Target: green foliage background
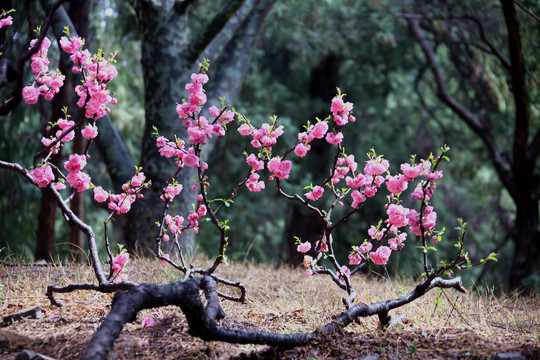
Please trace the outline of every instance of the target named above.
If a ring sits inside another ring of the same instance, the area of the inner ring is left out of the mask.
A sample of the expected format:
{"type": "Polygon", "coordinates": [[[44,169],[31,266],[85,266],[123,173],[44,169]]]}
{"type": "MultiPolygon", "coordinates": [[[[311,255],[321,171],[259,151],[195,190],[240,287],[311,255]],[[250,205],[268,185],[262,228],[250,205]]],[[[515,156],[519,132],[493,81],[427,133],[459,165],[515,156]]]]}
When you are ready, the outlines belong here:
{"type": "MultiPolygon", "coordinates": [[[[499,263],[490,265],[493,271],[483,271],[480,267],[464,275],[470,279],[480,279],[499,286],[508,270],[512,246],[504,224],[511,222],[514,213],[513,204],[497,179],[483,146],[462,122],[439,102],[425,84],[416,85],[415,81],[421,66],[418,48],[408,35],[406,24],[392,16],[392,2],[337,1],[329,0],[286,0],[276,2],[265,23],[256,54],[252,61],[239,104],[231,104],[258,125],[274,113],[287,130],[276,149],[294,143],[297,130],[317,113],[329,111],[330,102],[310,99],[309,92],[312,71],[329,53],[339,57],[339,87],[355,105],[356,124],[347,126],[345,147],[348,154],[355,154],[360,167],[371,147],[391,161],[393,172],[414,153],[423,158],[448,143],[452,162],[445,164],[445,175],[434,201],[439,217],[438,223],[448,229],[440,257],[453,252],[452,244],[458,234],[450,230],[457,225],[456,218],[461,217],[470,223],[468,237],[471,258],[477,259],[495,250],[501,254],[499,263]]],[[[102,1],[95,2],[90,19],[92,28],[91,49],[103,48],[107,52],[119,49],[118,64],[119,77],[110,84],[119,102],[110,115],[134,159],[139,159],[144,118],[143,87],[140,60],[140,40],[134,25],[134,14],[128,1],[102,1]]],[[[269,182],[263,194],[250,194],[244,189],[227,212],[231,227],[229,257],[241,260],[251,259],[278,264],[286,262],[285,228],[287,224],[288,205],[276,195],[269,182]]],[[[16,174],[0,171],[0,240],[1,256],[31,260],[36,239],[35,229],[40,196],[39,190],[20,180],[16,174]]],[[[39,147],[39,111],[22,103],[14,112],[0,119],[0,158],[29,166],[29,160],[39,147]]],[[[217,198],[227,196],[247,170],[242,154],[249,142],[234,131],[218,141],[210,159],[211,194],[217,198]]],[[[351,246],[360,244],[367,235],[367,229],[385,215],[380,199],[372,202],[358,217],[342,226],[335,240],[341,244],[338,255],[345,256],[351,246]]],[[[318,159],[308,155],[303,161],[295,161],[294,171],[286,185],[289,191],[302,192],[302,187],[321,180],[324,175],[307,171],[318,159]]],[[[388,272],[418,276],[421,271],[419,264],[407,251],[393,255],[388,272]]],[[[196,247],[211,256],[218,243],[218,237],[209,224],[202,224],[196,247]]],[[[489,59],[484,59],[486,72],[499,88],[501,114],[511,112],[503,76],[490,69],[489,59]]],[[[100,233],[105,213],[87,197],[87,212],[89,221],[100,233]]],[[[6,56],[14,57],[26,39],[23,27],[8,30],[14,41],[6,56]]],[[[95,183],[108,183],[105,166],[97,161],[90,170],[95,183]]],[[[205,5],[195,8],[192,32],[204,25],[205,5]]],[[[538,59],[533,51],[526,50],[532,71],[531,82],[538,81],[538,59]]],[[[500,137],[507,136],[509,129],[502,117],[493,122],[500,137]]],[[[66,226],[60,217],[57,223],[58,244],[67,240],[66,226]]],[[[532,107],[535,123],[539,122],[540,106],[537,101],[532,107]]],[[[24,24],[25,10],[19,8],[14,20],[24,24]]],[[[538,37],[525,39],[525,50],[534,47],[538,37]]],[[[413,252],[416,241],[410,236],[406,248],[413,252]]],[[[531,98],[538,98],[538,87],[532,87],[531,98]]],[[[59,245],[60,258],[66,254],[59,245]]],[[[93,152],[92,157],[99,160],[99,153],[93,152]]],[[[538,25],[524,23],[532,29],[538,25]]]]}

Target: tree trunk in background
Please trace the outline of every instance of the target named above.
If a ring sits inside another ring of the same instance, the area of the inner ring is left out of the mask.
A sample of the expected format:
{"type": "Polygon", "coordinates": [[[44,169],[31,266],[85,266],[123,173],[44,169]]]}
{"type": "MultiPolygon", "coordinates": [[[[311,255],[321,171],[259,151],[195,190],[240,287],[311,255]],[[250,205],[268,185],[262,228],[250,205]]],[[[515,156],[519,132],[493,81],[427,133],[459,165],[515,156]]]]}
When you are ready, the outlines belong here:
{"type": "MultiPolygon", "coordinates": [[[[537,164],[540,153],[540,129],[534,129],[531,125],[530,108],[525,61],[521,42],[520,23],[513,0],[500,0],[502,13],[505,23],[501,28],[502,34],[506,34],[506,39],[500,39],[508,51],[504,55],[491,49],[490,54],[497,57],[497,62],[510,80],[511,85],[510,89],[514,107],[514,115],[508,117],[509,126],[508,138],[513,138],[511,145],[504,149],[505,142],[499,144],[494,133],[490,113],[498,110],[485,102],[478,102],[479,99],[486,98],[490,93],[479,87],[472,90],[469,97],[475,100],[467,105],[462,104],[451,92],[444,75],[443,68],[437,57],[436,48],[444,44],[448,47],[451,61],[463,80],[470,81],[471,77],[467,73],[467,69],[474,67],[474,63],[467,63],[462,60],[467,53],[471,44],[468,39],[454,38],[455,32],[442,32],[443,27],[433,27],[428,16],[424,12],[420,18],[425,22],[421,25],[417,19],[407,19],[410,28],[430,65],[437,88],[436,93],[437,97],[467,124],[482,141],[487,151],[499,179],[510,195],[516,207],[516,215],[512,234],[515,247],[512,266],[509,274],[510,288],[515,289],[531,289],[540,272],[540,236],[539,219],[540,175],[537,170],[537,164]],[[433,36],[430,40],[424,34],[424,30],[433,36]],[[473,106],[478,103],[483,106],[473,106]]],[[[467,30],[472,34],[478,31],[476,24],[473,30],[467,30]]],[[[460,89],[460,95],[467,94],[467,89],[460,89]]],[[[472,19],[480,14],[471,14],[472,19]]],[[[475,84],[481,84],[478,78],[475,84]]]]}
{"type": "MultiPolygon", "coordinates": [[[[152,185],[144,194],[144,199],[137,200],[129,214],[126,235],[126,243],[132,251],[152,254],[154,241],[157,234],[155,222],[161,218],[164,204],[159,198],[162,189],[176,170],[176,166],[172,160],[161,157],[155,144],[155,137],[152,133],[154,125],[161,135],[173,140],[173,133],[180,139],[188,140],[187,131],[175,112],[176,103],[187,96],[184,87],[189,78],[191,71],[198,71],[197,61],[202,54],[209,57],[214,64],[221,54],[226,54],[225,58],[220,58],[219,65],[207,91],[208,104],[219,105],[219,97],[226,97],[227,102],[234,102],[240,90],[253,48],[265,15],[275,0],[254,1],[250,0],[241,1],[233,0],[226,3],[201,35],[190,43],[185,36],[189,6],[176,6],[174,1],[168,0],[159,1],[140,1],[136,7],[142,39],[142,61],[145,90],[145,106],[146,118],[140,164],[143,168],[147,179],[152,181],[152,185]],[[211,52],[204,51],[211,47],[211,52]]],[[[192,204],[196,202],[196,193],[190,189],[196,174],[194,168],[185,167],[178,179],[184,189],[169,209],[170,213],[185,215],[192,211],[192,204]]],[[[192,231],[182,235],[181,241],[186,251],[191,252],[194,246],[194,239],[192,231]]]]}
{"type": "MultiPolygon", "coordinates": [[[[40,260],[53,261],[54,256],[55,234],[55,222],[57,210],[57,204],[50,190],[46,188],[41,190],[42,195],[41,199],[40,210],[38,216],[38,224],[36,236],[36,242],[35,261],[40,260]]],[[[59,128],[54,128],[47,131],[48,123],[54,122],[63,117],[62,108],[69,100],[68,87],[61,87],[59,93],[51,100],[50,107],[50,117],[45,116],[41,108],[44,105],[40,103],[40,111],[42,114],[40,127],[43,136],[48,137],[59,128]]],[[[52,156],[51,161],[55,166],[60,166],[62,158],[62,151],[58,154],[52,156]]]]}
{"type": "MultiPolygon", "coordinates": [[[[538,189],[539,177],[535,172],[535,164],[538,158],[538,150],[534,148],[534,139],[529,147],[530,120],[529,99],[526,77],[526,71],[522,48],[519,22],[513,0],[501,0],[502,9],[505,19],[508,36],[508,49],[511,66],[509,70],[511,79],[512,91],[515,107],[515,121],[514,138],[512,150],[513,154],[513,160],[511,164],[515,189],[513,198],[516,205],[515,236],[515,249],[510,276],[510,288],[530,288],[530,284],[522,283],[526,277],[537,275],[540,270],[540,241],[538,189]]],[[[540,137],[540,130],[536,130],[535,141],[540,137]]]]}
{"type": "MultiPolygon", "coordinates": [[[[88,20],[90,8],[90,2],[85,0],[72,0],[66,4],[68,13],[78,34],[85,39],[85,45],[89,47],[89,24],[88,20]]],[[[85,238],[84,233],[75,226],[71,226],[70,231],[70,243],[72,254],[72,260],[78,263],[84,262],[86,257],[84,253],[85,245],[85,238]]],[[[82,220],[84,220],[84,192],[77,192],[71,202],[71,210],[82,220]]],[[[81,134],[80,130],[76,130],[76,135],[73,141],[73,153],[83,154],[87,143],[86,139],[81,134]]],[[[84,117],[84,113],[76,106],[73,96],[70,103],[70,109],[76,109],[73,119],[75,122],[79,121],[84,117]]],[[[66,87],[71,88],[68,84],[66,87]]],[[[69,69],[65,69],[66,73],[69,69]]]]}
{"type": "MultiPolygon", "coordinates": [[[[55,235],[54,226],[56,215],[56,202],[52,197],[48,190],[42,190],[42,197],[38,222],[36,254],[35,254],[36,260],[43,259],[50,261],[53,259],[54,251],[54,241],[55,235]]],[[[69,106],[73,120],[77,121],[84,115],[74,103],[74,97],[67,91],[73,86],[70,75],[71,71],[70,67],[65,66],[64,57],[60,57],[59,68],[62,73],[67,75],[65,81],[65,86],[60,89],[60,93],[55,96],[51,103],[51,117],[45,121],[54,122],[65,116],[61,110],[63,106],[69,106]]],[[[82,37],[88,38],[88,28],[89,2],[82,0],[73,0],[67,4],[69,14],[73,23],[69,25],[72,34],[77,34],[82,37]]],[[[75,227],[71,227],[70,232],[70,242],[73,253],[72,261],[81,262],[85,261],[84,250],[85,237],[83,233],[75,227]]],[[[76,193],[71,202],[71,209],[80,219],[84,219],[84,193],[76,193]]],[[[73,143],[73,153],[83,153],[86,144],[85,140],[78,131],[73,143]]],[[[61,154],[56,157],[54,164],[61,167],[61,154]]],[[[47,123],[42,123],[42,132],[44,136],[50,135],[45,129],[47,123]]]]}
{"type": "MultiPolygon", "coordinates": [[[[302,242],[309,241],[314,249],[315,242],[320,238],[321,224],[314,214],[303,206],[295,202],[289,206],[290,216],[285,231],[285,236],[287,244],[288,264],[295,266],[302,264],[303,259],[303,255],[297,251],[297,247],[295,243],[295,237],[299,237],[302,242]]],[[[319,109],[312,113],[310,118],[313,123],[315,117],[323,119],[328,115],[331,100],[336,94],[336,86],[338,88],[340,59],[334,54],[329,54],[312,70],[310,82],[310,97],[314,100],[322,100],[323,103],[328,104],[328,108],[324,109],[319,109]]],[[[307,172],[314,174],[314,180],[316,181],[324,178],[327,174],[332,154],[330,154],[331,147],[326,141],[316,141],[311,144],[312,148],[308,155],[318,159],[307,172]]]]}

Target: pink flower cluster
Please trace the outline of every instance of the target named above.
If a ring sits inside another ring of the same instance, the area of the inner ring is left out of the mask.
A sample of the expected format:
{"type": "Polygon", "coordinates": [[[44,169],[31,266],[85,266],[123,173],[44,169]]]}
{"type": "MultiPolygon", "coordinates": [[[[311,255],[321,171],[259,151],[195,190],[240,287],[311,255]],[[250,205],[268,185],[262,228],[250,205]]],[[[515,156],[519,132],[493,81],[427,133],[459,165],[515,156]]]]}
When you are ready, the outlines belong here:
{"type": "Polygon", "coordinates": [[[48,163],[29,171],[33,181],[38,187],[43,188],[47,187],[51,181],[53,181],[55,177],[53,173],[52,168],[48,163]]]}
{"type": "Polygon", "coordinates": [[[12,16],[8,16],[6,17],[0,18],[0,28],[5,27],[3,26],[8,26],[13,24],[13,20],[12,16]]]}
{"type": "MultiPolygon", "coordinates": [[[[388,236],[388,247],[382,245],[374,252],[369,254],[369,258],[376,264],[385,264],[392,251],[400,251],[403,247],[408,233],[398,231],[399,229],[408,225],[412,233],[418,236],[422,236],[422,228],[425,236],[433,236],[433,241],[437,241],[436,232],[432,229],[436,226],[437,214],[431,205],[425,206],[421,222],[419,213],[413,209],[409,209],[398,203],[392,203],[387,206],[388,219],[384,222],[388,225],[383,229],[373,226],[367,231],[372,240],[381,242],[384,237],[388,236]]],[[[435,181],[442,177],[442,171],[431,172],[431,163],[426,160],[414,165],[405,163],[400,166],[403,173],[392,176],[387,175],[385,181],[389,191],[392,195],[400,195],[408,186],[408,182],[412,181],[419,176],[424,175],[427,180],[420,181],[415,190],[411,195],[416,200],[429,200],[436,187],[435,181]]],[[[378,158],[368,162],[363,171],[379,178],[388,168],[388,163],[384,159],[378,158]]],[[[363,261],[363,257],[359,253],[368,253],[371,249],[372,245],[368,242],[359,247],[353,248],[348,260],[351,265],[356,265],[363,261]],[[369,250],[365,245],[369,243],[369,250]]],[[[353,179],[347,179],[349,186],[362,184],[357,174],[357,181],[353,184],[353,179]]],[[[355,189],[352,193],[354,207],[355,203],[360,201],[355,199],[360,193],[355,189]]]]}
{"type": "MultiPolygon", "coordinates": [[[[174,216],[174,217],[170,215],[166,215],[165,217],[165,221],[169,229],[174,236],[176,236],[182,233],[184,229],[182,224],[184,223],[184,219],[182,216],[178,215],[174,216]]],[[[165,235],[164,237],[164,241],[168,241],[168,235],[165,240],[165,235]]]]}
{"type": "Polygon", "coordinates": [[[111,59],[105,59],[100,51],[97,55],[92,56],[87,49],[81,50],[84,44],[84,40],[77,36],[68,38],[64,35],[60,40],[60,44],[63,50],[71,55],[70,58],[75,64],[71,70],[75,73],[84,72],[84,81],[83,85],[77,85],[75,91],[79,97],[77,105],[85,108],[85,118],[96,120],[110,112],[109,104],[114,105],[118,102],[107,88],[107,83],[116,77],[118,73],[111,59]]]}
{"type": "Polygon", "coordinates": [[[247,179],[245,184],[249,191],[252,192],[259,192],[264,189],[265,189],[265,185],[264,181],[260,180],[260,175],[257,173],[252,173],[248,179],[247,179]]]}
{"type": "Polygon", "coordinates": [[[242,124],[238,129],[239,133],[244,136],[252,135],[251,145],[255,148],[259,148],[264,147],[270,152],[272,148],[272,145],[276,144],[277,140],[283,133],[283,126],[275,126],[275,121],[272,125],[267,123],[263,123],[260,129],[257,129],[250,124],[246,123],[242,124]]]}
{"type": "MultiPolygon", "coordinates": [[[[24,101],[28,104],[35,104],[38,100],[40,95],[44,96],[46,100],[51,100],[63,85],[65,78],[58,70],[54,72],[49,71],[49,67],[50,62],[48,58],[48,50],[52,42],[45,36],[38,51],[31,56],[31,68],[34,74],[35,81],[41,84],[38,88],[33,85],[30,85],[23,88],[22,93],[24,101]]],[[[30,42],[30,50],[37,44],[37,39],[35,39],[30,42]]]]}
{"type": "Polygon", "coordinates": [[[270,171],[279,179],[287,179],[289,176],[292,166],[292,162],[288,160],[282,160],[282,159],[278,157],[274,157],[268,162],[267,166],[270,171]]]}
{"type": "Polygon", "coordinates": [[[307,199],[314,201],[318,200],[322,196],[324,192],[324,188],[323,188],[320,186],[314,186],[312,190],[312,191],[309,192],[304,194],[305,195],[307,199]]]}
{"type": "Polygon", "coordinates": [[[120,194],[110,194],[101,187],[94,187],[94,199],[98,202],[104,202],[110,199],[108,206],[109,209],[114,211],[118,214],[124,214],[130,211],[132,205],[137,198],[142,198],[143,196],[141,193],[142,189],[148,188],[148,183],[144,182],[146,178],[143,172],[137,172],[132,178],[131,180],[122,185],[122,189],[124,192],[120,194]]]}
{"type": "Polygon", "coordinates": [[[116,276],[115,278],[115,282],[120,282],[129,280],[127,274],[123,271],[126,265],[129,260],[129,255],[126,251],[122,251],[119,255],[113,258],[112,265],[113,272],[116,276]]]}
{"type": "Polygon", "coordinates": [[[352,114],[353,104],[349,102],[344,102],[342,93],[333,98],[331,105],[331,111],[334,118],[335,123],[339,126],[343,126],[349,122],[355,122],[356,120],[352,114]]]}
{"type": "Polygon", "coordinates": [[[303,158],[311,148],[310,143],[315,139],[322,139],[326,134],[328,130],[328,123],[325,121],[319,121],[314,125],[310,125],[305,132],[298,133],[298,138],[299,142],[296,146],[294,150],[295,154],[301,158],[303,158]]]}
{"type": "Polygon", "coordinates": [[[176,196],[182,191],[183,187],[181,184],[170,184],[163,190],[163,194],[160,197],[161,200],[166,201],[172,202],[175,196],[176,196]]]}
{"type": "Polygon", "coordinates": [[[187,102],[185,101],[181,104],[177,104],[176,111],[180,119],[186,119],[190,117],[193,118],[196,113],[200,112],[202,106],[206,103],[207,99],[206,95],[203,89],[203,84],[208,83],[208,76],[205,74],[195,74],[195,73],[191,75],[192,83],[186,84],[185,88],[190,94],[187,102]]]}
{"type": "Polygon", "coordinates": [[[91,179],[89,175],[81,171],[87,164],[87,160],[85,155],[73,154],[69,156],[69,160],[64,163],[64,167],[69,173],[67,177],[67,181],[70,186],[78,192],[86,191],[90,186],[91,179]]]}

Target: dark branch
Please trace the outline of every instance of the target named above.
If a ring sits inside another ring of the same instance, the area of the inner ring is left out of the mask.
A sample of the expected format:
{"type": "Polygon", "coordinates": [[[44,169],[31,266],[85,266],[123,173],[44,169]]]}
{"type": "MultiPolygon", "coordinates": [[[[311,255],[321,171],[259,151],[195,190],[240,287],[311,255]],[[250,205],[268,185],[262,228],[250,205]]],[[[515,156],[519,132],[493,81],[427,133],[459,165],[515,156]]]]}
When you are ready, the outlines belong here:
{"type": "Polygon", "coordinates": [[[435,287],[444,288],[453,288],[461,292],[466,293],[459,278],[447,280],[437,277],[425,281],[408,294],[393,300],[383,301],[368,305],[363,303],[356,304],[346,311],[342,313],[331,322],[312,333],[301,333],[283,334],[260,331],[248,331],[227,329],[218,325],[217,321],[223,318],[225,314],[219,304],[218,297],[212,278],[207,276],[190,279],[182,282],[163,285],[143,284],[125,292],[118,292],[114,297],[111,310],[109,314],[95,334],[81,359],[106,359],[121,331],[125,324],[135,320],[137,313],[142,310],[171,305],[179,306],[185,315],[189,325],[189,333],[206,341],[222,341],[231,343],[268,345],[276,347],[287,348],[304,345],[322,334],[326,334],[341,330],[359,317],[377,315],[386,322],[390,319],[388,312],[413,301],[435,287]],[[207,305],[205,305],[199,294],[199,290],[204,290],[207,305]]]}
{"type": "Polygon", "coordinates": [[[246,0],[229,0],[215,16],[209,24],[205,27],[203,32],[199,34],[197,38],[192,41],[189,47],[187,56],[186,57],[188,63],[193,63],[225,26],[230,19],[235,16],[235,14],[239,8],[243,5],[246,0]]]}
{"type": "Polygon", "coordinates": [[[493,135],[481,120],[467,109],[447,92],[446,81],[440,64],[434,51],[425,35],[420,27],[418,20],[412,19],[406,19],[410,30],[416,39],[430,64],[433,75],[435,79],[437,88],[436,93],[437,97],[444,103],[466,123],[477,135],[484,143],[490,155],[491,160],[499,177],[513,198],[516,199],[518,195],[514,180],[511,173],[506,167],[502,157],[502,154],[498,147],[493,135]]]}

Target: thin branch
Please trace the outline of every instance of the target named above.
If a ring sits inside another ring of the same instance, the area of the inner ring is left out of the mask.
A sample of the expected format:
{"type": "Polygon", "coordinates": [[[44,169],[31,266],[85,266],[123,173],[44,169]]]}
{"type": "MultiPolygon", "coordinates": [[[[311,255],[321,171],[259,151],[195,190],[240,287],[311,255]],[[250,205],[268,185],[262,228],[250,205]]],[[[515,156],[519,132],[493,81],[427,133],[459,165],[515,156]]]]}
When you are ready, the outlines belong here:
{"type": "Polygon", "coordinates": [[[436,94],[439,99],[444,103],[466,123],[477,135],[484,143],[490,155],[491,160],[500,179],[514,199],[518,198],[518,193],[511,173],[506,167],[502,158],[502,155],[494,138],[493,135],[481,120],[467,109],[462,104],[449,94],[446,85],[446,81],[441,66],[435,53],[420,27],[418,20],[411,19],[407,19],[408,26],[414,36],[421,47],[424,54],[431,65],[431,69],[437,85],[436,94]]]}
{"type": "Polygon", "coordinates": [[[540,18],[527,8],[518,1],[517,0],[513,0],[513,2],[517,5],[529,15],[534,18],[537,22],[540,22],[540,18]]]}

